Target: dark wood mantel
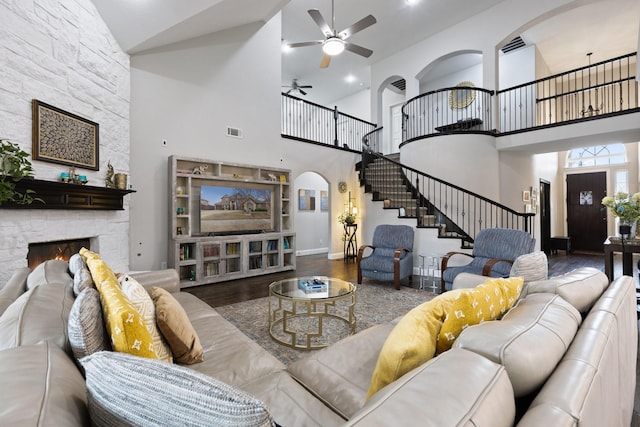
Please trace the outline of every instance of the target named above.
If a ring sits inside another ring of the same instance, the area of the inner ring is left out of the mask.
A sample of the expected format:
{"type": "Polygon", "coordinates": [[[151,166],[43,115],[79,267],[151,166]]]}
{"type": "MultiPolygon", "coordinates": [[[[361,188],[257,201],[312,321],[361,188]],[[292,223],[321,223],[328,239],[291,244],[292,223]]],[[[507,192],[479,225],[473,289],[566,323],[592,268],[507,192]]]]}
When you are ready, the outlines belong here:
{"type": "Polygon", "coordinates": [[[0,208],[39,209],[77,209],[100,210],[124,210],[123,197],[128,194],[136,191],[133,190],[124,190],[101,187],[35,179],[22,179],[16,183],[16,190],[22,193],[28,189],[35,191],[34,197],[42,199],[45,203],[37,201],[31,204],[23,205],[13,203],[3,202],[0,208]]]}

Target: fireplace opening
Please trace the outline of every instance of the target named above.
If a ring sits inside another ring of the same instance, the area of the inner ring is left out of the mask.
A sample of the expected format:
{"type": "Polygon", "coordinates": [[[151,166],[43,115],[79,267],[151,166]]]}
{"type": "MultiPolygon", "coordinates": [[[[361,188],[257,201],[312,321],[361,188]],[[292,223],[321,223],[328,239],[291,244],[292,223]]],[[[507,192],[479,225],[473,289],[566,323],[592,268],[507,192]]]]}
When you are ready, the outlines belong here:
{"type": "Polygon", "coordinates": [[[75,239],[45,242],[30,243],[28,246],[28,253],[27,255],[28,267],[32,269],[36,267],[44,261],[55,259],[67,261],[69,260],[71,256],[79,252],[82,247],[90,249],[90,238],[85,238],[83,239],[75,239]]]}

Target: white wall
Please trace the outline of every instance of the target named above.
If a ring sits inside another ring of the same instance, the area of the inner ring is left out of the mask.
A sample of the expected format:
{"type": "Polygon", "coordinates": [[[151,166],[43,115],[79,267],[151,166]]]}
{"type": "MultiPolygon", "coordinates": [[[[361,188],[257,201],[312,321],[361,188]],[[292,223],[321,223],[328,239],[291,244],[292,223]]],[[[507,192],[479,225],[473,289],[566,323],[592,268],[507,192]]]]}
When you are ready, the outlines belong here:
{"type": "Polygon", "coordinates": [[[429,74],[426,74],[421,81],[420,88],[420,93],[424,93],[435,90],[441,89],[447,87],[453,87],[462,82],[463,81],[470,81],[477,87],[482,87],[482,64],[477,65],[442,76],[435,79],[429,79],[429,74]]]}
{"type": "Polygon", "coordinates": [[[321,176],[314,172],[304,172],[295,179],[294,186],[294,208],[296,220],[295,222],[296,240],[296,253],[299,255],[307,255],[328,252],[329,238],[329,211],[322,211],[321,206],[321,191],[329,191],[328,182],[321,176]],[[299,210],[298,198],[300,189],[311,190],[315,191],[315,210],[311,211],[307,210],[303,211],[299,210]]]}
{"type": "MultiPolygon", "coordinates": [[[[132,267],[139,269],[159,268],[167,258],[168,235],[167,158],[174,154],[215,160],[291,169],[293,181],[304,172],[313,171],[324,177],[333,190],[342,179],[353,187],[358,184],[354,166],[359,157],[352,153],[280,138],[280,26],[280,14],[262,26],[249,26],[225,31],[131,57],[131,93],[132,179],[138,191],[131,204],[131,227],[132,267]],[[242,128],[243,139],[225,137],[226,125],[242,128]],[[169,142],[166,147],[161,145],[163,138],[169,142]]],[[[330,230],[330,252],[342,251],[337,221],[330,230]]],[[[331,218],[337,218],[339,212],[335,191],[330,191],[331,218]]],[[[298,216],[294,210],[293,223],[295,228],[298,216]]]]}
{"type": "Polygon", "coordinates": [[[337,106],[340,112],[345,113],[363,120],[371,122],[370,114],[371,112],[369,95],[370,91],[369,89],[363,89],[355,94],[344,98],[339,99],[326,106],[330,107],[337,106]]]}
{"type": "Polygon", "coordinates": [[[537,49],[533,44],[508,53],[499,55],[499,89],[505,89],[522,84],[531,82],[542,76],[537,73],[537,60],[540,55],[536,55],[537,49]]]}
{"type": "Polygon", "coordinates": [[[408,144],[403,147],[401,153],[401,162],[406,165],[425,172],[433,176],[476,193],[493,200],[500,201],[500,190],[499,186],[501,166],[499,160],[499,155],[494,146],[494,137],[485,135],[453,134],[408,144]]]}
{"type": "MultiPolygon", "coordinates": [[[[31,153],[32,99],[36,99],[98,123],[100,131],[99,171],[76,169],[89,178],[89,185],[103,186],[107,162],[111,161],[117,172],[129,172],[129,57],[120,49],[90,0],[67,0],[63,2],[0,2],[0,125],[0,135],[20,145],[23,150],[31,153]]],[[[21,210],[1,210],[0,232],[3,237],[0,241],[0,283],[4,283],[16,268],[26,266],[28,243],[90,237],[93,246],[116,271],[127,271],[129,262],[128,234],[129,230],[128,211],[46,210],[21,210]]],[[[35,177],[46,180],[56,180],[60,172],[68,170],[67,166],[34,161],[35,177]]],[[[125,196],[125,209],[129,202],[134,195],[125,196]]]]}

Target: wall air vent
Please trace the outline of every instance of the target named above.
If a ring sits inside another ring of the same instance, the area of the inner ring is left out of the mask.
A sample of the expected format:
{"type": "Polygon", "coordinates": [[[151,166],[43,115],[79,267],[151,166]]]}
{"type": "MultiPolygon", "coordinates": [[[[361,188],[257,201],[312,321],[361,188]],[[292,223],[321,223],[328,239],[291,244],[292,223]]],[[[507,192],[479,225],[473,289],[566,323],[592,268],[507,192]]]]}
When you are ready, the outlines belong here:
{"type": "Polygon", "coordinates": [[[241,129],[227,126],[226,129],[226,136],[237,138],[242,138],[242,131],[241,129]]]}
{"type": "Polygon", "coordinates": [[[516,50],[526,46],[526,45],[525,41],[520,37],[522,36],[518,36],[512,40],[504,46],[501,50],[505,54],[516,50]]]}
{"type": "Polygon", "coordinates": [[[390,83],[390,85],[397,89],[400,93],[403,93],[405,91],[406,87],[406,83],[405,79],[401,78],[402,79],[399,79],[390,83]]]}

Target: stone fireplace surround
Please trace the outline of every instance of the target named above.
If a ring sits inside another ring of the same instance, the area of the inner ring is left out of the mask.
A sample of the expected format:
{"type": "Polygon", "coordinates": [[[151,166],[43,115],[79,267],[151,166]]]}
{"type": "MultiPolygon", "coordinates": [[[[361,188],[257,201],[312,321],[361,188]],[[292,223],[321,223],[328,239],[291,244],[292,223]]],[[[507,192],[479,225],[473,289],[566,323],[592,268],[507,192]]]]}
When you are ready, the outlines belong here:
{"type": "Polygon", "coordinates": [[[128,207],[129,201],[125,199],[125,211],[50,210],[28,209],[0,209],[0,288],[4,285],[16,269],[27,266],[27,256],[30,243],[86,238],[90,238],[90,245],[92,250],[101,254],[102,258],[109,262],[114,271],[124,272],[129,270],[129,218],[128,207]]]}
{"type": "MultiPolygon", "coordinates": [[[[12,65],[5,70],[6,78],[0,79],[0,89],[4,89],[3,105],[0,114],[1,134],[31,154],[32,144],[32,100],[37,99],[100,124],[99,171],[82,171],[88,177],[90,185],[103,186],[108,161],[112,163],[118,172],[130,173],[130,58],[120,47],[90,0],[70,0],[63,2],[28,2],[23,5],[3,8],[3,31],[13,36],[3,39],[0,56],[12,65]]],[[[124,198],[124,211],[113,211],[30,209],[0,209],[0,287],[4,285],[17,268],[27,267],[28,243],[91,237],[91,249],[97,252],[117,271],[129,271],[129,203],[132,195],[124,198]]],[[[55,181],[68,166],[35,160],[33,164],[36,179],[55,181]]]]}

